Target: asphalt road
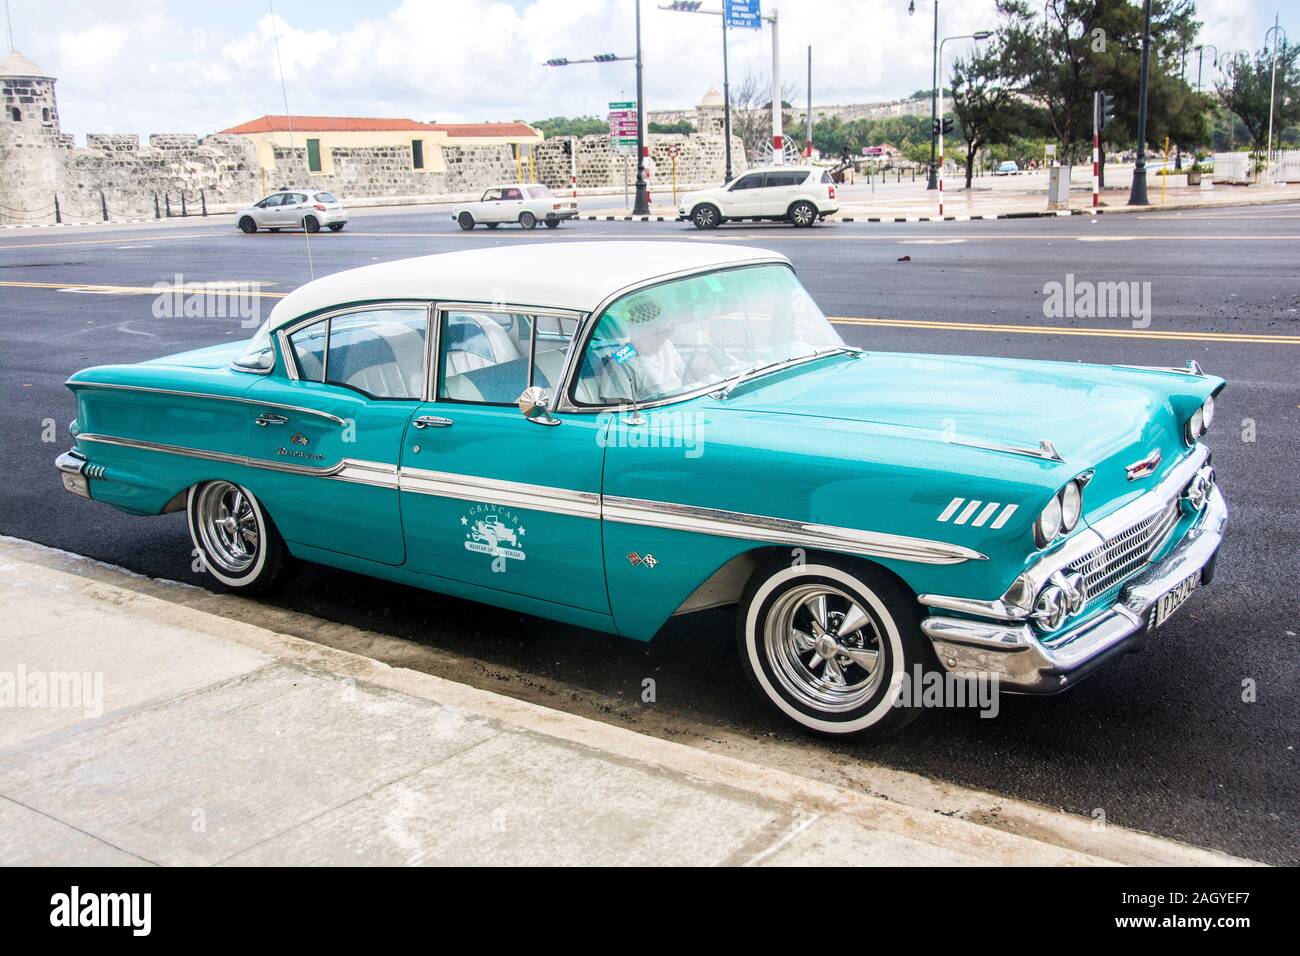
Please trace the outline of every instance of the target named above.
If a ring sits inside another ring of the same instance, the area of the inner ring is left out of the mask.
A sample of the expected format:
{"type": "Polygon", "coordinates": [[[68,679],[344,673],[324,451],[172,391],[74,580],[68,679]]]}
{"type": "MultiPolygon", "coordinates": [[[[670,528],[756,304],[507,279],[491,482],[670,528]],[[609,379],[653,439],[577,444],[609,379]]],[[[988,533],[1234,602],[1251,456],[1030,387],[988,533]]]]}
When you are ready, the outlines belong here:
{"type": "Polygon", "coordinates": [[[52,465],[75,409],[63,379],[86,365],[137,360],[248,335],[237,319],[154,318],[152,296],[129,290],[161,281],[263,281],[270,292],[288,291],[311,277],[370,262],[490,244],[645,238],[738,242],[785,252],[828,315],[877,321],[839,326],[848,342],[877,350],[910,350],[1136,364],[1181,364],[1191,359],[1229,380],[1209,442],[1233,514],[1215,578],[1143,651],[1115,662],[1067,694],[1045,699],[1006,698],[997,719],[983,720],[973,711],[934,711],[895,738],[868,748],[803,739],[752,695],[739,669],[730,617],[719,611],[676,620],[648,646],[320,568],[309,568],[272,604],[407,639],[412,650],[405,663],[658,734],[706,736],[717,727],[775,748],[797,740],[809,765],[868,761],[1064,808],[1273,863],[1300,862],[1297,771],[1300,512],[1296,494],[1300,447],[1300,205],[1084,218],[921,224],[827,224],[802,232],[779,226],[728,227],[707,236],[678,223],[571,223],[556,231],[458,231],[444,213],[370,211],[342,232],[311,237],[293,234],[241,236],[225,221],[55,231],[13,230],[0,235],[0,436],[7,454],[0,494],[0,531],[127,567],[144,575],[205,584],[190,568],[190,546],[182,517],[133,518],[63,493],[52,465]],[[1141,329],[1128,319],[1044,317],[1044,285],[1076,280],[1150,282],[1151,322],[1141,329]],[[640,703],[641,681],[656,678],[658,703],[640,703]],[[1256,688],[1253,702],[1242,699],[1246,681],[1256,688]]]}

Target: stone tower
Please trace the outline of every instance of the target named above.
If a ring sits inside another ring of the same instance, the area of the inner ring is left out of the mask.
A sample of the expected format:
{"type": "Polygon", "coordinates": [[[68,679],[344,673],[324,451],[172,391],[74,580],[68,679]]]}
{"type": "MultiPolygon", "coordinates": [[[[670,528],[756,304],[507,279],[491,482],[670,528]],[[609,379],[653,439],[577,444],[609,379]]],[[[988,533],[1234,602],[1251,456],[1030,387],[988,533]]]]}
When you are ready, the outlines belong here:
{"type": "Polygon", "coordinates": [[[722,96],[716,89],[711,87],[697,106],[695,124],[698,133],[709,135],[721,135],[724,128],[724,100],[722,96]]]}
{"type": "Polygon", "coordinates": [[[61,184],[61,151],[69,144],[60,129],[55,91],[55,79],[47,75],[31,60],[15,51],[0,59],[0,170],[0,222],[52,222],[54,218],[54,197],[61,184]]]}

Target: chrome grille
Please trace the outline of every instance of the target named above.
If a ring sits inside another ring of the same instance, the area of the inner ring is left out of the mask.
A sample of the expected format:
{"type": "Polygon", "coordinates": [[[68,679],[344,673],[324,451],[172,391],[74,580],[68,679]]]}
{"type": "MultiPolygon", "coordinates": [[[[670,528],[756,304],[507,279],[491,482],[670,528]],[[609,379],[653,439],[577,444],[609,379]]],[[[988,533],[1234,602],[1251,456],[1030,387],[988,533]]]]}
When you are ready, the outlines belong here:
{"type": "Polygon", "coordinates": [[[1178,501],[1174,500],[1164,510],[1146,518],[1107,540],[1105,544],[1086,555],[1073,569],[1083,574],[1085,599],[1090,600],[1107,592],[1119,585],[1138,569],[1159,547],[1177,522],[1180,510],[1178,501]]]}

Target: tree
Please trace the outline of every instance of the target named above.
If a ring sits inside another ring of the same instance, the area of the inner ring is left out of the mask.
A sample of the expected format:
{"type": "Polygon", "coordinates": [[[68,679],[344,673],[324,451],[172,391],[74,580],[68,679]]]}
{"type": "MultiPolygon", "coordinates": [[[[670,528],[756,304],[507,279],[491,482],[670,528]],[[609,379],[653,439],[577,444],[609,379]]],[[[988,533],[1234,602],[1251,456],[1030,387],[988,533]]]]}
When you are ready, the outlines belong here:
{"type": "MultiPolygon", "coordinates": [[[[1121,130],[1133,138],[1138,110],[1143,19],[1142,5],[1125,0],[1047,0],[1041,7],[1037,0],[997,0],[998,11],[1007,20],[1002,35],[1022,93],[1045,109],[1049,128],[1060,144],[1063,159],[1082,158],[1091,148],[1093,92],[1103,89],[1116,98],[1116,124],[1105,131],[1112,141],[1121,130]]],[[[1153,0],[1148,105],[1148,132],[1165,131],[1173,138],[1206,136],[1201,101],[1191,94],[1182,76],[1187,45],[1199,29],[1192,0],[1153,0]]]]}
{"type": "Polygon", "coordinates": [[[1006,48],[1000,42],[992,47],[965,59],[957,58],[952,67],[952,96],[953,110],[960,122],[962,139],[965,143],[965,188],[971,189],[976,152],[989,143],[1000,142],[1025,129],[1034,111],[1018,97],[1014,85],[1015,80],[1006,48]]]}
{"type": "MultiPolygon", "coordinates": [[[[1273,73],[1273,55],[1270,47],[1257,52],[1253,59],[1243,56],[1232,63],[1227,76],[1217,84],[1218,96],[1225,107],[1239,118],[1249,131],[1255,153],[1260,153],[1266,148],[1268,140],[1271,90],[1273,73]]],[[[1300,65],[1297,61],[1300,47],[1279,45],[1277,53],[1276,88],[1273,97],[1274,145],[1281,143],[1279,131],[1300,120],[1300,65]]]]}
{"type": "Polygon", "coordinates": [[[585,117],[556,117],[535,121],[530,124],[542,132],[545,137],[582,136],[609,132],[609,121],[592,116],[585,117]]]}
{"type": "Polygon", "coordinates": [[[686,120],[681,120],[670,123],[663,123],[651,121],[647,124],[648,132],[659,134],[691,134],[696,132],[694,125],[686,120]]]}
{"type": "MultiPolygon", "coordinates": [[[[746,156],[752,164],[762,153],[765,143],[770,143],[771,127],[771,80],[747,71],[742,81],[732,88],[732,133],[740,137],[744,146],[746,156]]],[[[795,98],[796,88],[791,84],[783,84],[781,92],[783,129],[790,128],[792,117],[788,110],[788,103],[795,98]]]]}

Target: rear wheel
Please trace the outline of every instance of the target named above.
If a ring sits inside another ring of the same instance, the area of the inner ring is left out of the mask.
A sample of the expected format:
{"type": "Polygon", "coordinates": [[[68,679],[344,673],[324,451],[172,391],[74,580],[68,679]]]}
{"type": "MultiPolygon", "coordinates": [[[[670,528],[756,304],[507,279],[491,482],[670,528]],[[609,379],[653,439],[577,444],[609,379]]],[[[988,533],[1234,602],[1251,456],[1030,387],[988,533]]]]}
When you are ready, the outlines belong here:
{"type": "Polygon", "coordinates": [[[238,225],[241,231],[247,234],[251,234],[257,232],[257,226],[255,220],[250,216],[243,216],[240,220],[238,225]]]}
{"type": "Polygon", "coordinates": [[[320,227],[319,220],[313,216],[305,216],[303,222],[303,226],[307,233],[315,233],[319,231],[320,227]]]}
{"type": "Polygon", "coordinates": [[[473,229],[475,225],[475,221],[473,217],[469,212],[465,211],[458,215],[457,222],[461,229],[467,231],[473,229]]]}
{"type": "Polygon", "coordinates": [[[697,229],[714,229],[721,223],[721,214],[717,207],[710,204],[701,204],[692,211],[691,220],[697,229]]]}
{"type": "Polygon", "coordinates": [[[246,489],[229,481],[207,481],[190,488],[187,499],[187,517],[191,539],[201,558],[204,568],[224,587],[246,593],[262,593],[285,580],[296,566],[277,530],[255,497],[246,489]]]}
{"type": "Polygon", "coordinates": [[[523,229],[528,230],[536,229],[537,219],[535,215],[530,212],[526,211],[520,214],[519,223],[523,229]]]}
{"type": "Polygon", "coordinates": [[[550,229],[554,229],[558,228],[560,224],[560,220],[556,219],[549,219],[545,221],[546,227],[550,229]]]}
{"type": "Polygon", "coordinates": [[[332,223],[327,227],[332,231],[337,232],[341,231],[344,227],[346,223],[332,223]]]}
{"type": "Polygon", "coordinates": [[[797,227],[810,227],[817,221],[818,213],[817,208],[807,201],[800,201],[795,203],[789,208],[787,217],[791,223],[797,227]]]}
{"type": "Polygon", "coordinates": [[[871,565],[835,558],[809,556],[806,563],[772,562],[756,570],[742,596],[738,612],[738,640],[743,665],[752,683],[778,711],[812,733],[843,739],[880,738],[904,727],[919,715],[919,707],[896,705],[906,681],[934,667],[933,653],[921,632],[916,599],[890,575],[871,565]]]}

